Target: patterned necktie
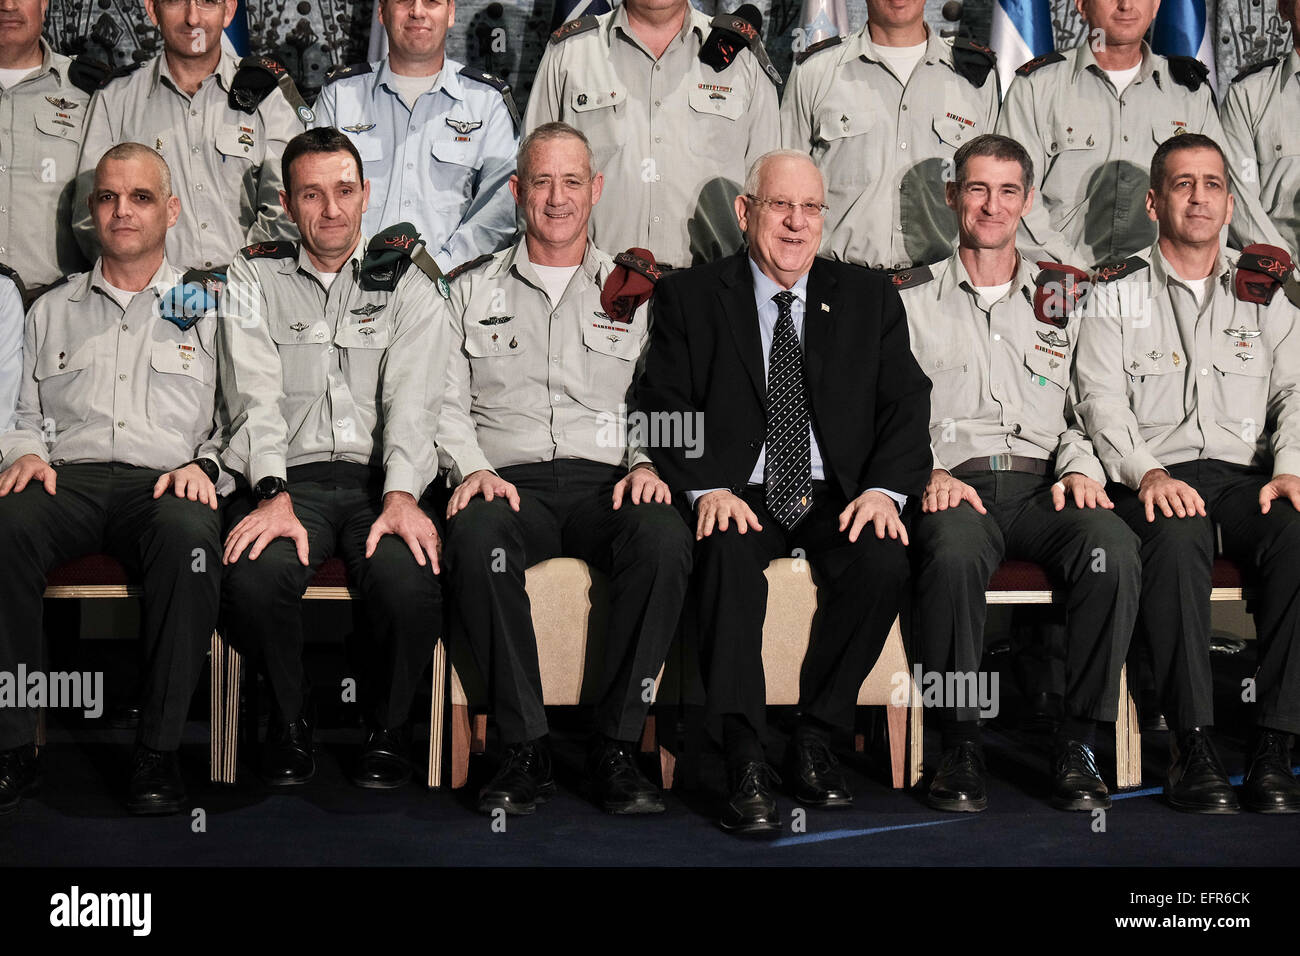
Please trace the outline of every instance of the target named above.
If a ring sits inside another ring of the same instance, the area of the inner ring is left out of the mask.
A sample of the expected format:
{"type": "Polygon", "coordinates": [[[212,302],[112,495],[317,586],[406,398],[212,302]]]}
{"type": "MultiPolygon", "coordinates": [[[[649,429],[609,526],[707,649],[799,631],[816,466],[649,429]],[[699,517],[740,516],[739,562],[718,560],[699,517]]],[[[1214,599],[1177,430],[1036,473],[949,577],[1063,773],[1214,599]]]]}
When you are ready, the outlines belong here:
{"type": "Polygon", "coordinates": [[[791,291],[781,291],[772,297],[779,309],[769,359],[767,406],[765,490],[768,509],[785,529],[792,529],[809,511],[812,486],[810,440],[810,420],[806,399],[801,350],[792,317],[791,304],[795,296],[791,291]]]}

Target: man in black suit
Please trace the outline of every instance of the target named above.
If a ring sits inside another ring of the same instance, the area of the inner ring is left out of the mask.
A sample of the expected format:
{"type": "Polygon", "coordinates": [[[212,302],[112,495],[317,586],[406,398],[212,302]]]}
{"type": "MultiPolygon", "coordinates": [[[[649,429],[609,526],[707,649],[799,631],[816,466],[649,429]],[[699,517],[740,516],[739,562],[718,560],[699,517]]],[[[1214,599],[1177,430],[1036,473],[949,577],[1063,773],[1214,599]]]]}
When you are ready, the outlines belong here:
{"type": "Polygon", "coordinates": [[[853,265],[816,258],[826,211],[821,174],[805,154],[781,149],[757,160],[735,207],[748,248],[732,257],[665,277],[657,286],[652,339],[637,404],[645,416],[702,414],[703,442],[651,450],[661,475],[694,506],[696,531],[696,608],[711,727],[722,736],[731,793],[720,822],[727,831],[757,834],[781,829],[772,784],[780,782],[764,759],[765,690],[761,646],[767,592],[764,570],[769,561],[802,549],[819,578],[820,619],[801,672],[801,716],[785,758],[795,798],[810,806],[846,806],[853,800],[828,743],[832,729],[851,726],[858,688],[881,650],[909,575],[902,507],[925,486],[930,461],[928,422],[930,384],[910,352],[906,317],[898,294],[886,278],[853,265]]]}

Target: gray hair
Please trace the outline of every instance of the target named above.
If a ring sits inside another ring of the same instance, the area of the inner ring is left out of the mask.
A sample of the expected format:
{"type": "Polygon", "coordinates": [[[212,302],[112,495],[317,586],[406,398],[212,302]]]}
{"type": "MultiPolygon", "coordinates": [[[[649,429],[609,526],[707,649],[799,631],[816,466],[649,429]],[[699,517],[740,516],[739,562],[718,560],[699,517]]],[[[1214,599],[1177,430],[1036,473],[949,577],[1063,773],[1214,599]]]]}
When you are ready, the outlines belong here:
{"type": "Polygon", "coordinates": [[[743,190],[746,195],[756,195],[763,170],[767,163],[774,160],[786,158],[795,159],[802,159],[812,163],[811,158],[808,153],[799,150],[789,149],[776,149],[759,156],[750,167],[745,180],[743,190]]]}
{"type": "Polygon", "coordinates": [[[518,148],[516,173],[520,181],[526,185],[529,181],[531,153],[536,144],[568,137],[578,139],[586,151],[589,177],[595,174],[594,156],[588,138],[579,130],[563,122],[549,122],[539,126],[523,138],[518,148]]]}
{"type": "Polygon", "coordinates": [[[170,170],[165,160],[159,152],[143,144],[135,142],[123,142],[112,147],[103,154],[95,168],[96,179],[104,163],[110,160],[117,161],[126,161],[136,159],[144,159],[152,162],[158,170],[164,200],[173,196],[170,170]]]}

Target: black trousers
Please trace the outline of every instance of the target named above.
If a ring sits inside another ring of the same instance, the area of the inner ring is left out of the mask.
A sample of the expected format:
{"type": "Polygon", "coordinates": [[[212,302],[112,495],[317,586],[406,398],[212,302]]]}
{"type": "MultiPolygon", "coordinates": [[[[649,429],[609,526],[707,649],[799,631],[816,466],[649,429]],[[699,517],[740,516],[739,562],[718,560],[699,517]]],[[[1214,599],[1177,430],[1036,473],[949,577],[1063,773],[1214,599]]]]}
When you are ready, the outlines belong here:
{"type": "MultiPolygon", "coordinates": [[[[365,557],[365,541],[382,508],[382,471],[349,463],[335,462],[292,467],[287,476],[294,512],[308,533],[310,567],[300,565],[292,541],[282,538],[271,543],[254,562],[248,559],[248,549],[226,571],[221,606],[223,633],[264,670],[281,713],[291,720],[302,711],[306,683],[302,662],[303,638],[301,598],[312,576],[326,560],[336,554],[345,562],[351,584],[360,591],[368,627],[366,658],[359,682],[359,696],[373,725],[392,729],[406,722],[418,683],[443,629],[440,584],[429,566],[420,567],[405,542],[395,534],[382,536],[371,559],[365,557]]],[[[228,527],[232,527],[256,506],[250,494],[244,492],[232,502],[228,527]]],[[[438,525],[438,515],[422,500],[421,506],[438,525]]]]}
{"type": "MultiPolygon", "coordinates": [[[[1141,573],[1137,538],[1121,520],[1104,509],[1078,508],[1068,496],[1065,509],[1055,512],[1050,490],[1053,479],[1015,472],[990,472],[961,478],[977,491],[988,513],[982,516],[968,503],[915,518],[912,549],[916,564],[914,614],[925,670],[964,675],[977,673],[982,659],[987,583],[1006,556],[1043,564],[1053,579],[1067,588],[1066,620],[1065,711],[1070,716],[1114,722],[1118,712],[1119,679],[1137,616],[1141,573]]],[[[975,720],[980,708],[946,701],[941,715],[948,720],[975,720]]]]}
{"type": "Polygon", "coordinates": [[[1273,501],[1268,514],[1261,514],[1257,496],[1270,477],[1260,470],[1214,460],[1200,460],[1168,466],[1170,475],[1191,485],[1205,500],[1207,517],[1165,518],[1157,507],[1154,522],[1148,523],[1136,492],[1118,485],[1109,489],[1117,511],[1140,536],[1143,567],[1140,627],[1151,648],[1157,690],[1172,728],[1178,730],[1213,724],[1213,696],[1209,654],[1211,573],[1215,552],[1215,525],[1221,530],[1223,554],[1257,571],[1263,587],[1255,611],[1259,656],[1256,690],[1258,724],[1286,732],[1300,733],[1300,514],[1285,499],[1273,501]]]}
{"type": "MultiPolygon", "coordinates": [[[[0,547],[5,573],[0,576],[0,669],[13,673],[21,662],[29,671],[42,669],[42,598],[49,569],[85,554],[108,553],[142,581],[142,633],[146,663],[139,741],[152,749],[167,751],[178,749],[188,709],[216,623],[222,574],[219,511],[168,492],[156,500],[151,496],[160,471],[113,463],[85,463],[58,466],[56,494],[51,496],[35,481],[21,492],[0,498],[0,547]]],[[[38,713],[33,708],[0,708],[0,749],[11,749],[34,741],[38,713]]]]}
{"type": "Polygon", "coordinates": [[[563,555],[579,558],[610,577],[609,611],[596,709],[596,731],[625,742],[638,739],[648,709],[643,682],[656,678],[675,633],[690,573],[691,534],[672,505],[651,503],[633,505],[627,496],[617,512],[611,506],[612,487],[626,473],[623,468],[584,460],[564,459],[500,468],[498,474],[518,488],[521,508],[516,514],[502,497],[488,502],[479,496],[450,520],[446,553],[456,615],[480,674],[486,680],[503,742],[513,743],[546,735],[537,645],[525,583],[525,569],[544,560],[563,555]]]}
{"type": "Polygon", "coordinates": [[[739,534],[733,522],[725,532],[717,531],[696,543],[695,611],[707,697],[706,716],[715,735],[723,715],[742,715],[762,739],[765,729],[766,690],[761,651],[768,592],[764,570],[773,559],[792,556],[798,548],[811,566],[819,588],[818,613],[800,675],[800,709],[806,715],[837,727],[851,728],[859,687],[878,657],[899,610],[909,571],[904,545],[892,538],[878,539],[869,525],[854,544],[838,528],[838,515],[848,503],[829,483],[814,481],[813,504],[805,518],[790,531],[781,527],[768,511],[762,486],[751,486],[742,494],[764,529],[739,534]]]}

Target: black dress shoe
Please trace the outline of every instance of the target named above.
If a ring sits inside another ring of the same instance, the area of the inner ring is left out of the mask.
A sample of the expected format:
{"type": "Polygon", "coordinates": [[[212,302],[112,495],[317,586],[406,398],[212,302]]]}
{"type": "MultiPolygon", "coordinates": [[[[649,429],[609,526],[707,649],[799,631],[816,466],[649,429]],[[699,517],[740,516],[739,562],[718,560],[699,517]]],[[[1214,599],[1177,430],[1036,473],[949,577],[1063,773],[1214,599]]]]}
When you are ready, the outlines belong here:
{"type": "Polygon", "coordinates": [[[126,806],[129,813],[136,815],[166,815],[180,812],[186,795],[180,772],[177,751],[157,751],[137,743],[132,760],[132,769],[126,806]]]}
{"type": "Polygon", "coordinates": [[[1164,791],[1166,798],[1172,807],[1183,812],[1213,814],[1228,814],[1240,812],[1239,802],[1207,732],[1201,728],[1194,728],[1171,738],[1173,761],[1169,770],[1164,791]]]}
{"type": "Polygon", "coordinates": [[[1261,730],[1243,786],[1240,802],[1249,810],[1261,813],[1300,813],[1300,785],[1292,772],[1291,735],[1271,730],[1261,730]]]}
{"type": "Polygon", "coordinates": [[[543,738],[508,745],[496,774],[489,783],[479,791],[478,811],[489,815],[499,808],[511,815],[524,815],[533,813],[537,804],[546,802],[555,792],[549,745],[543,738]]]}
{"type": "Polygon", "coordinates": [[[142,714],[142,703],[139,699],[123,702],[118,702],[110,708],[107,717],[107,726],[114,729],[138,729],[142,714]]]}
{"type": "Polygon", "coordinates": [[[312,747],[312,725],[304,715],[291,722],[273,719],[267,730],[267,736],[262,749],[260,770],[265,784],[276,787],[305,784],[313,778],[316,770],[312,747]]]}
{"type": "Polygon", "coordinates": [[[621,815],[662,813],[665,808],[660,789],[644,775],[637,764],[635,747],[631,744],[607,738],[602,735],[595,739],[589,753],[586,768],[587,788],[593,800],[607,813],[621,815]]]}
{"type": "Polygon", "coordinates": [[[943,753],[938,770],[931,782],[926,801],[932,808],[954,812],[978,812],[987,808],[988,802],[985,764],[981,745],[966,739],[943,753]]]}
{"type": "Polygon", "coordinates": [[[1053,781],[1050,801],[1052,806],[1058,809],[1076,811],[1111,808],[1111,799],[1107,787],[1101,778],[1091,748],[1079,741],[1069,740],[1059,747],[1053,762],[1053,781]]]}
{"type": "Polygon", "coordinates": [[[720,826],[726,832],[743,835],[767,835],[781,833],[782,825],[773,788],[781,780],[770,766],[763,762],[751,761],[728,773],[731,793],[721,815],[720,826]]]}
{"type": "Polygon", "coordinates": [[[788,744],[783,769],[791,779],[793,796],[802,805],[823,808],[848,807],[853,804],[853,796],[847,784],[840,764],[825,741],[815,736],[795,734],[788,744]]]}
{"type": "Polygon", "coordinates": [[[382,728],[370,731],[362,747],[351,781],[358,787],[376,789],[397,789],[409,782],[414,772],[405,728],[392,729],[382,728]]]}
{"type": "Polygon", "coordinates": [[[0,752],[0,816],[17,810],[23,796],[29,795],[38,789],[40,781],[39,761],[34,743],[0,752]]]}

